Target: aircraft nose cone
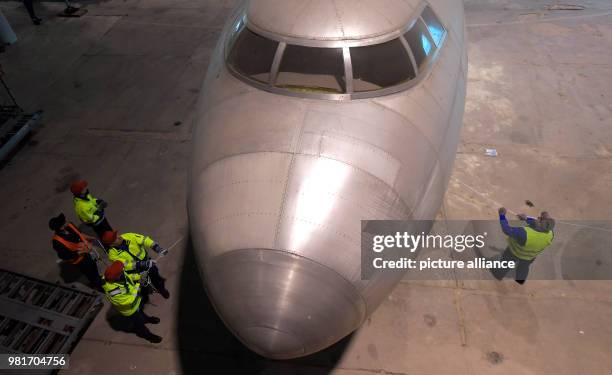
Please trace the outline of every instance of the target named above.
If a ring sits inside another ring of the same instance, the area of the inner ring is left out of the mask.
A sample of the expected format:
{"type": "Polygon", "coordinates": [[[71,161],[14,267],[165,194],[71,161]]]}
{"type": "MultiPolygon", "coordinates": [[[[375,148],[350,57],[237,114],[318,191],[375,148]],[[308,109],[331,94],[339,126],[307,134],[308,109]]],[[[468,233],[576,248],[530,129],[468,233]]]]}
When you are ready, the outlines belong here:
{"type": "Polygon", "coordinates": [[[305,349],[299,338],[289,333],[281,331],[277,329],[268,327],[252,327],[242,330],[241,338],[246,345],[256,352],[268,355],[275,353],[283,353],[287,356],[299,356],[304,354],[305,349]]]}
{"type": "Polygon", "coordinates": [[[365,315],[365,305],[357,290],[336,272],[309,259],[283,251],[258,249],[234,250],[210,259],[207,268],[207,286],[212,301],[228,328],[250,349],[263,356],[275,359],[288,359],[303,356],[323,349],[335,343],[358,327],[365,315]]]}

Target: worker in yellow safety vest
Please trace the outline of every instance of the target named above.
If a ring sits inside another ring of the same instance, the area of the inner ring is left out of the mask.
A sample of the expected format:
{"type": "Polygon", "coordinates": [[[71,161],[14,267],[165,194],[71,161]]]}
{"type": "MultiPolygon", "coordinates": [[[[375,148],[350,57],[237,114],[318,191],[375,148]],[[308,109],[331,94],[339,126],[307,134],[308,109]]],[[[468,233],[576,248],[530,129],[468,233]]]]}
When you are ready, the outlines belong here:
{"type": "Polygon", "coordinates": [[[91,227],[99,238],[100,238],[105,231],[113,231],[105,215],[105,208],[107,207],[107,203],[103,200],[94,198],[90,193],[88,189],[88,182],[84,180],[80,180],[72,183],[70,189],[74,197],[73,198],[74,206],[77,217],[84,223],[91,227]]]}
{"type": "Polygon", "coordinates": [[[144,235],[133,233],[126,233],[120,234],[116,231],[107,231],[102,236],[102,243],[108,248],[108,256],[111,261],[119,261],[123,262],[126,272],[131,273],[137,273],[147,271],[152,285],[165,299],[169,299],[169,293],[165,286],[165,279],[161,277],[158,269],[154,261],[148,255],[147,250],[150,249],[162,256],[166,256],[169,251],[162,247],[149,237],[144,235]]]}
{"type": "MultiPolygon", "coordinates": [[[[553,242],[555,221],[546,211],[542,212],[538,218],[527,217],[525,214],[518,214],[519,219],[526,222],[527,226],[515,227],[511,227],[508,223],[506,216],[507,210],[503,207],[499,209],[499,219],[502,230],[508,237],[508,245],[501,258],[502,261],[513,261],[516,266],[516,272],[515,281],[520,284],[524,284],[529,272],[529,268],[538,255],[548,247],[553,242]]],[[[500,268],[492,270],[493,275],[500,281],[510,269],[508,268],[500,268]]]]}
{"type": "Polygon", "coordinates": [[[161,321],[158,317],[148,316],[143,311],[141,291],[139,282],[140,274],[129,274],[124,271],[124,264],[120,261],[115,261],[105,269],[103,289],[107,298],[119,313],[129,319],[136,334],[152,343],[158,343],[162,341],[162,337],[154,334],[146,327],[146,323],[157,324],[161,321]]]}

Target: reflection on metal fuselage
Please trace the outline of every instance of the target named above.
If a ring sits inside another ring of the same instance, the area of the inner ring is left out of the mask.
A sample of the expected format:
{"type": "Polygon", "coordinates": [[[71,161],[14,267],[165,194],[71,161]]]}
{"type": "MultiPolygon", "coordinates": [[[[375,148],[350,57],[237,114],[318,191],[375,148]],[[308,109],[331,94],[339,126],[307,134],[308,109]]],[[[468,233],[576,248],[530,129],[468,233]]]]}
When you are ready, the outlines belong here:
{"type": "Polygon", "coordinates": [[[209,66],[194,134],[188,205],[191,233],[208,294],[225,324],[245,345],[263,356],[278,359],[294,358],[313,353],[334,344],[360,326],[392,290],[402,274],[379,276],[369,280],[360,280],[360,219],[433,219],[438,212],[451,173],[463,117],[466,83],[467,62],[462,3],[454,0],[359,2],[361,8],[329,8],[324,1],[310,3],[294,0],[254,0],[237,8],[225,29],[209,66]],[[294,94],[239,78],[224,61],[241,19],[249,29],[290,44],[304,41],[304,45],[320,42],[346,47],[359,41],[383,40],[389,35],[398,36],[418,18],[427,3],[447,30],[444,42],[411,84],[377,94],[332,97],[294,94]]]}

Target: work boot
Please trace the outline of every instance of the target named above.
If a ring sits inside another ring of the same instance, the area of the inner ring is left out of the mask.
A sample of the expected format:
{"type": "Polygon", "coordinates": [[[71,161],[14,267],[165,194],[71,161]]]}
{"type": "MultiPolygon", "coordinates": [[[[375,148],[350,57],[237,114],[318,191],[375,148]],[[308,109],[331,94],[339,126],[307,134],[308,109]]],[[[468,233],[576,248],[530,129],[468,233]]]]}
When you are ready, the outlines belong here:
{"type": "Polygon", "coordinates": [[[69,7],[65,8],[64,12],[66,15],[70,15],[78,11],[80,9],[72,6],[67,6],[69,7]]]}
{"type": "Polygon", "coordinates": [[[162,337],[151,333],[151,334],[146,337],[147,340],[152,343],[156,344],[161,342],[162,341],[162,337]]]}
{"type": "Polygon", "coordinates": [[[160,319],[157,317],[152,316],[148,316],[145,321],[145,323],[153,324],[157,324],[160,323],[160,319]]]}
{"type": "Polygon", "coordinates": [[[164,288],[165,289],[160,290],[159,292],[162,296],[164,299],[168,299],[170,295],[169,291],[168,290],[164,288]]]}

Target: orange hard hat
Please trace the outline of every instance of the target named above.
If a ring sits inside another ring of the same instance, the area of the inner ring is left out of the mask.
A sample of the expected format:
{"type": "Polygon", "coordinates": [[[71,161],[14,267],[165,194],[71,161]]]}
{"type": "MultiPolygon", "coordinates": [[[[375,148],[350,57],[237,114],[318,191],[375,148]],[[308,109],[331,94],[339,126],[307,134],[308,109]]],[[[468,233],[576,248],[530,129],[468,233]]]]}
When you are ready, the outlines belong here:
{"type": "Polygon", "coordinates": [[[101,240],[103,244],[108,246],[113,244],[116,241],[117,237],[117,231],[108,231],[104,232],[101,238],[101,240]]]}
{"type": "Polygon", "coordinates": [[[75,195],[80,195],[83,189],[84,189],[88,186],[88,182],[85,180],[79,180],[72,183],[70,189],[74,196],[75,195]]]}
{"type": "Polygon", "coordinates": [[[107,267],[104,274],[104,278],[108,281],[115,281],[119,279],[123,273],[124,268],[124,264],[120,261],[116,261],[111,264],[111,265],[107,267]]]}

